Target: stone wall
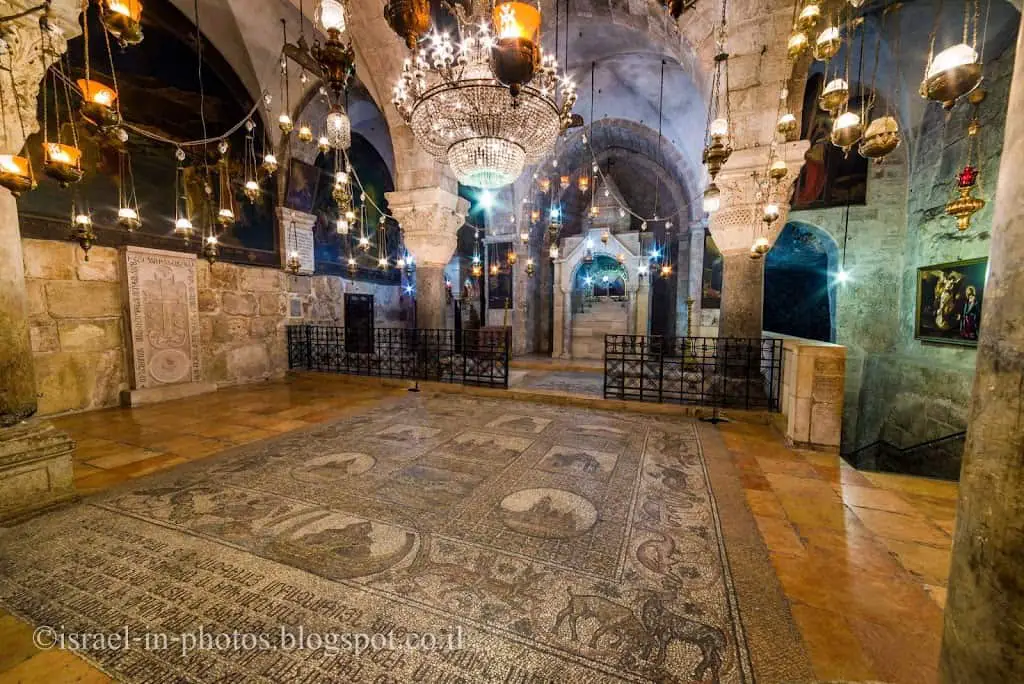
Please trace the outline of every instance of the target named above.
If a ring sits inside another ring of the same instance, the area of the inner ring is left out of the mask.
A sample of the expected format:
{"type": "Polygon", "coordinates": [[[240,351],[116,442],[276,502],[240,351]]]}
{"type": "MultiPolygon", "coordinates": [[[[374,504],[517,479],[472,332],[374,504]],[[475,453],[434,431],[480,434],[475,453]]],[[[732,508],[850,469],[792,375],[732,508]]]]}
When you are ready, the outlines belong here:
{"type": "MultiPolygon", "coordinates": [[[[119,405],[121,391],[129,387],[121,269],[118,249],[94,246],[87,261],[75,243],[46,240],[22,239],[30,310],[29,317],[39,399],[39,414],[47,415],[119,405]]],[[[334,276],[292,276],[276,269],[198,260],[196,268],[203,381],[228,386],[281,378],[287,369],[285,325],[307,321],[343,325],[345,293],[374,294],[377,327],[405,327],[401,287],[353,281],[334,276]]]]}
{"type": "MultiPolygon", "coordinates": [[[[972,113],[969,104],[959,104],[949,117],[936,105],[929,105],[921,126],[890,160],[869,170],[866,205],[851,207],[845,265],[851,280],[837,287],[836,342],[848,347],[843,446],[844,453],[882,438],[899,446],[908,446],[965,429],[975,358],[974,348],[927,343],[914,339],[917,269],[922,266],[987,256],[994,195],[1014,52],[1012,46],[986,64],[984,83],[989,95],[980,110],[983,197],[989,203],[975,217],[970,230],[960,233],[953,219],[944,214],[944,205],[951,197],[956,171],[965,163],[967,123],[972,113]]],[[[792,212],[789,219],[826,229],[842,251],[844,232],[844,208],[792,212]]]]}
{"type": "Polygon", "coordinates": [[[123,325],[117,249],[94,247],[87,263],[75,243],[25,239],[22,244],[29,303],[29,319],[40,415],[94,409],[117,404],[121,390],[127,388],[126,347],[123,325]]]}

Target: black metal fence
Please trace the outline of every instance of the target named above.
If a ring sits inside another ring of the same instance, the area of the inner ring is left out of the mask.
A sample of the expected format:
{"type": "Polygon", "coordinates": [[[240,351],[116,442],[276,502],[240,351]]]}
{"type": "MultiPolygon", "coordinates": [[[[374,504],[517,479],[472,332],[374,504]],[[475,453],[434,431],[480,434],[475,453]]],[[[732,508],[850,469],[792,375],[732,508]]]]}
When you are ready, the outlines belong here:
{"type": "Polygon", "coordinates": [[[289,368],[380,377],[435,381],[493,387],[508,387],[511,336],[509,328],[486,328],[474,330],[441,330],[386,328],[367,328],[361,329],[306,324],[287,326],[289,368]]]}
{"type": "Polygon", "coordinates": [[[606,335],[604,359],[604,398],[699,405],[714,407],[779,411],[782,374],[783,343],[781,339],[757,338],[727,338],[606,335]]]}

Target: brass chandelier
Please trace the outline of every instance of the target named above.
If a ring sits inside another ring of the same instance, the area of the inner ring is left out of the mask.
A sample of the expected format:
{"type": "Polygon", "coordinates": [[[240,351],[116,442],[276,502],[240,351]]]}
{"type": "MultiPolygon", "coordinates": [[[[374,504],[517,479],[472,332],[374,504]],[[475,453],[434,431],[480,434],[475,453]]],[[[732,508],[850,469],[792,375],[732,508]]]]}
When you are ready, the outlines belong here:
{"type": "MultiPolygon", "coordinates": [[[[561,76],[554,56],[544,54],[539,42],[540,10],[527,2],[476,0],[452,6],[458,22],[459,44],[448,33],[431,32],[424,47],[407,60],[394,90],[393,102],[423,148],[440,162],[450,165],[460,183],[479,188],[498,188],[516,181],[526,165],[539,162],[550,153],[558,136],[570,125],[576,96],[575,85],[569,78],[561,76]]],[[[408,42],[417,37],[412,29],[405,36],[408,42]]],[[[404,15],[391,10],[388,17],[404,15]]]]}

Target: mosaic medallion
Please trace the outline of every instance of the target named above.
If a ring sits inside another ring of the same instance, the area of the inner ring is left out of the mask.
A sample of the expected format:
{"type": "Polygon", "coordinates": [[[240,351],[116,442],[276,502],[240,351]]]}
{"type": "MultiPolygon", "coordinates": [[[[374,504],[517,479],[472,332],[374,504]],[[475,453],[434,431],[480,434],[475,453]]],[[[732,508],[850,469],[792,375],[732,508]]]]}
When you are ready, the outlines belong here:
{"type": "Polygon", "coordinates": [[[360,453],[336,453],[315,458],[291,470],[292,477],[300,481],[314,483],[339,480],[364,473],[369,470],[375,465],[376,461],[372,456],[360,453]]]}
{"type": "Polygon", "coordinates": [[[533,537],[550,538],[565,538],[578,537],[592,528],[597,521],[597,510],[588,500],[572,492],[556,489],[539,488],[517,491],[504,498],[500,504],[505,525],[514,530],[533,537]]]}

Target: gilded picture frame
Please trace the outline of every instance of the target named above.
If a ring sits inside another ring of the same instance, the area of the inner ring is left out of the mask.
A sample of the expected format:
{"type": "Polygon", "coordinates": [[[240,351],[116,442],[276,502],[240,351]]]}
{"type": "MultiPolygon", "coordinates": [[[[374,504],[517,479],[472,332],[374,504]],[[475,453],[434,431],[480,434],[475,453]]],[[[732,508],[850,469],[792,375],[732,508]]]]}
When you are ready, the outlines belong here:
{"type": "Polygon", "coordinates": [[[981,328],[984,305],[984,293],[987,277],[988,261],[987,257],[918,267],[917,272],[915,323],[915,339],[924,342],[976,347],[981,328]]]}

